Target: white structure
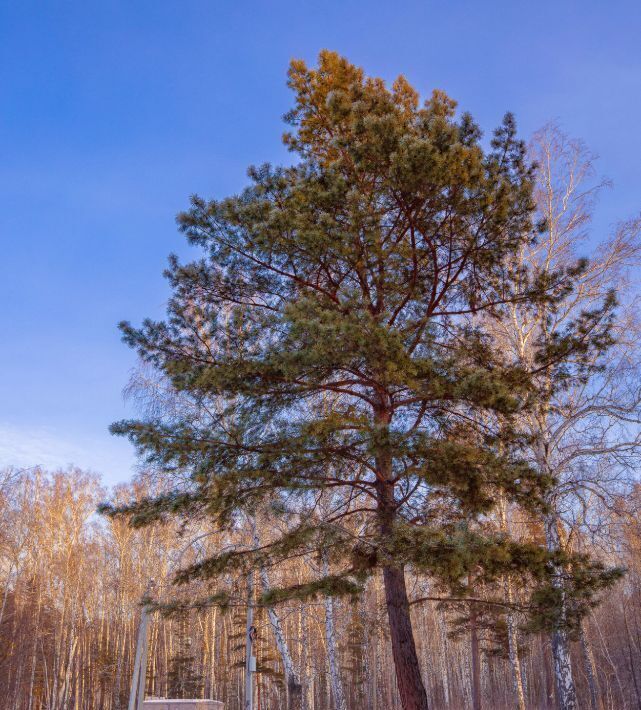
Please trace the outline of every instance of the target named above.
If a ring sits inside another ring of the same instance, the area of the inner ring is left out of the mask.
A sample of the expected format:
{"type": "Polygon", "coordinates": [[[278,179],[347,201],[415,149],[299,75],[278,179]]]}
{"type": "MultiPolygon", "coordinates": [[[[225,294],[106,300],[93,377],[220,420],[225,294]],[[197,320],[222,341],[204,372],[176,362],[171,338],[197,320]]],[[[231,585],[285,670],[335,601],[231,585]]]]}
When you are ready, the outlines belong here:
{"type": "Polygon", "coordinates": [[[143,702],[142,706],[143,710],[223,710],[224,707],[222,702],[214,700],[200,699],[148,699],[143,702]]]}

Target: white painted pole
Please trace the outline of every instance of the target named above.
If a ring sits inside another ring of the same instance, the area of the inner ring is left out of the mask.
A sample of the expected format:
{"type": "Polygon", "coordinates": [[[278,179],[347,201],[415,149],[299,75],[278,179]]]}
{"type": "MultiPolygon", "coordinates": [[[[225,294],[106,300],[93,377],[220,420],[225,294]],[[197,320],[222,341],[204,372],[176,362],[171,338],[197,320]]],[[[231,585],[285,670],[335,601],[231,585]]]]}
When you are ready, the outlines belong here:
{"type": "Polygon", "coordinates": [[[139,670],[138,683],[138,694],[136,710],[142,710],[145,696],[147,666],[148,648],[148,636],[149,610],[147,606],[143,606],[141,618],[142,642],[142,647],[139,670]]]}
{"type": "Polygon", "coordinates": [[[138,631],[134,664],[132,679],[130,689],[130,693],[128,706],[128,710],[136,710],[136,699],[139,683],[139,676],[142,648],[145,641],[143,637],[144,632],[142,620],[145,614],[145,611],[143,607],[140,625],[138,631]]]}
{"type": "MultiPolygon", "coordinates": [[[[147,650],[147,640],[149,609],[147,605],[143,605],[141,613],[141,618],[137,637],[134,666],[130,691],[128,710],[141,710],[144,699],[144,692],[146,676],[147,650]]],[[[150,581],[144,596],[146,598],[153,587],[153,581],[150,581]]]]}

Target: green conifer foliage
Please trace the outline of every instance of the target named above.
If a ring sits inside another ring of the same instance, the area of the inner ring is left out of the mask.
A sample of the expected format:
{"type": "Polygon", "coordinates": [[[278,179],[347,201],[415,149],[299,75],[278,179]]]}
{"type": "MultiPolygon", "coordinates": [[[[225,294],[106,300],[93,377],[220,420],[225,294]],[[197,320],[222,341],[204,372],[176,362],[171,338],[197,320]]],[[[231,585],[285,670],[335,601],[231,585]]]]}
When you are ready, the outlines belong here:
{"type": "MultiPolygon", "coordinates": [[[[423,104],[406,79],[398,78],[390,88],[332,52],[321,52],[317,69],[293,61],[288,75],[295,106],[285,117],[292,129],[283,140],[299,159],[291,166],[250,168],[251,185],[238,196],[208,201],[196,196],[177,222],[191,244],[201,248],[202,259],[184,265],[172,256],[167,275],[173,291],[165,321],[122,326],[125,341],[162,372],[193,407],[173,417],[119,422],[112,431],[129,436],[148,460],[168,470],[188,471],[191,483],[188,488],[111,512],[128,514],[139,525],[168,515],[209,517],[217,527],[235,527],[242,511],[252,513],[269,503],[273,514],[297,513],[298,523],[260,550],[232,549],[181,571],[178,580],[209,578],[329,548],[334,572],[326,579],[271,592],[270,602],[318,594],[356,594],[366,576],[382,569],[400,695],[404,709],[427,707],[410,621],[404,568],[431,576],[461,595],[470,572],[487,582],[506,572],[544,575],[547,560],[544,548],[476,531],[465,522],[491,511],[498,488],[522,506],[539,506],[547,481],[523,462],[511,418],[534,396],[529,375],[521,366],[505,363],[473,318],[514,299],[542,299],[559,284],[528,282],[528,274],[505,267],[524,241],[533,238],[532,172],[509,114],[484,151],[479,130],[469,115],[456,116],[455,102],[438,90],[423,104]],[[322,521],[305,514],[320,493],[338,490],[344,503],[322,521]],[[479,415],[502,425],[478,427],[479,415]],[[495,442],[503,437],[510,442],[499,455],[495,442]]],[[[572,346],[570,338],[554,347],[555,358],[566,357],[572,346]]]]}

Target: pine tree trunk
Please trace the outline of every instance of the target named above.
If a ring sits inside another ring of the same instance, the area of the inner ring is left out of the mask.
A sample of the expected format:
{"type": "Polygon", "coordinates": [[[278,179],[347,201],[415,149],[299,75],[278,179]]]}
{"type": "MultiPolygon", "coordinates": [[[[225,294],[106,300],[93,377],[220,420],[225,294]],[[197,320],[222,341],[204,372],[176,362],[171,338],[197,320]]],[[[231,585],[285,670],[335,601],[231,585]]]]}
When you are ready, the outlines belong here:
{"type": "Polygon", "coordinates": [[[385,566],[383,572],[387,610],[390,629],[390,635],[397,682],[403,710],[428,710],[427,696],[421,676],[420,670],[411,623],[408,599],[403,568],[396,566],[385,566]]]}
{"type": "MultiPolygon", "coordinates": [[[[394,661],[397,684],[403,710],[429,710],[426,691],[422,679],[411,622],[409,603],[403,566],[390,562],[383,566],[383,576],[392,651],[394,661]]],[[[376,458],[378,484],[376,488],[381,541],[383,546],[393,537],[396,508],[391,457],[384,449],[376,458]]],[[[376,425],[384,429],[388,429],[391,421],[391,408],[384,406],[375,410],[376,425]]]]}

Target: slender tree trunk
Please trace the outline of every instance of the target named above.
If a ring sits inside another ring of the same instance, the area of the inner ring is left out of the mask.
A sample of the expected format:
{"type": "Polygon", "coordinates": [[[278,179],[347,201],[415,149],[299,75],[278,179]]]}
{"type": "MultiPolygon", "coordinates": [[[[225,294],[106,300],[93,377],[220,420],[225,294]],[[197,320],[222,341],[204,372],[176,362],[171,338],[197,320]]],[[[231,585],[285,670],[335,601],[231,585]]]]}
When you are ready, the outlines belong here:
{"type": "Polygon", "coordinates": [[[308,630],[308,620],[304,604],[301,600],[299,608],[301,651],[300,667],[301,669],[301,678],[303,686],[302,703],[302,710],[310,710],[314,707],[310,701],[310,689],[312,680],[310,672],[310,654],[308,630]]]}
{"type": "Polygon", "coordinates": [[[474,602],[470,603],[470,637],[472,670],[472,702],[473,710],[482,710],[481,682],[480,663],[480,647],[478,631],[477,612],[474,602]]]}
{"type": "MultiPolygon", "coordinates": [[[[294,664],[287,644],[279,615],[273,607],[268,607],[267,611],[285,673],[287,689],[288,710],[299,710],[302,704],[302,686],[299,677],[294,668],[294,664]]],[[[261,578],[261,583],[265,592],[269,590],[269,580],[265,569],[261,568],[259,573],[261,578]]]]}
{"type": "Polygon", "coordinates": [[[637,705],[637,707],[641,709],[641,694],[635,670],[635,662],[632,644],[632,639],[627,618],[627,613],[625,603],[625,601],[622,606],[624,625],[626,630],[628,654],[629,654],[630,667],[630,671],[633,680],[637,705]]]}
{"type": "Polygon", "coordinates": [[[254,653],[253,649],[254,637],[254,603],[253,596],[254,592],[253,577],[253,572],[249,572],[247,580],[247,598],[248,600],[247,607],[245,643],[245,675],[244,710],[253,710],[254,704],[254,680],[253,661],[254,653]]]}
{"type": "MultiPolygon", "coordinates": [[[[559,591],[561,595],[561,611],[559,628],[552,632],[551,642],[554,662],[555,680],[557,692],[557,702],[560,710],[577,710],[577,704],[576,691],[571,667],[570,646],[568,635],[563,626],[565,619],[565,597],[562,578],[563,569],[556,569],[553,584],[559,591]]],[[[557,519],[555,515],[549,515],[545,521],[545,531],[547,548],[551,551],[556,551],[560,549],[560,543],[557,519]]]]}
{"type": "MultiPolygon", "coordinates": [[[[121,692],[123,664],[125,655],[126,629],[126,625],[120,636],[114,633],[114,642],[116,661],[116,665],[114,682],[111,691],[114,710],[121,710],[121,692]]],[[[120,618],[125,618],[125,613],[124,606],[120,598],[117,612],[120,612],[120,618]]]]}
{"type": "MultiPolygon", "coordinates": [[[[287,702],[288,710],[300,710],[302,703],[302,685],[299,677],[295,670],[292,658],[282,626],[280,616],[276,610],[270,606],[267,611],[279,654],[284,668],[287,691],[287,702]]],[[[268,574],[266,568],[262,567],[258,570],[263,592],[267,593],[271,588],[268,574]]],[[[252,517],[250,521],[253,542],[256,547],[260,546],[260,539],[256,526],[256,522],[252,517]]]]}
{"type": "MultiPolygon", "coordinates": [[[[339,665],[334,622],[334,609],[332,597],[326,596],[324,601],[325,609],[325,629],[329,670],[334,701],[334,706],[335,710],[347,710],[347,706],[345,696],[339,665]]],[[[326,551],[323,551],[323,575],[327,576],[329,573],[329,569],[326,551]]]]}
{"type": "Polygon", "coordinates": [[[0,626],[3,620],[8,598],[10,587],[11,576],[13,569],[13,563],[9,569],[7,577],[5,583],[4,588],[2,605],[0,608],[0,626]]]}
{"type": "MultiPolygon", "coordinates": [[[[516,625],[513,611],[510,609],[507,614],[506,621],[507,621],[508,653],[517,705],[518,710],[526,710],[522,670],[519,657],[516,625]]],[[[507,514],[507,503],[505,499],[505,495],[502,494],[499,501],[500,524],[502,532],[509,533],[508,519],[507,514]]],[[[506,599],[508,604],[512,604],[514,599],[511,576],[508,573],[504,578],[504,588],[506,599]]]]}
{"type": "MultiPolygon", "coordinates": [[[[597,618],[593,614],[592,619],[594,627],[598,633],[601,644],[601,648],[602,656],[606,659],[611,670],[611,674],[615,679],[621,698],[625,696],[620,676],[618,670],[618,664],[615,663],[609,651],[608,646],[604,637],[597,618]]],[[[610,674],[606,674],[606,679],[610,674]]]]}
{"type": "Polygon", "coordinates": [[[36,615],[35,630],[32,647],[30,680],[29,685],[29,689],[28,710],[32,710],[33,704],[33,696],[37,659],[37,643],[40,636],[40,627],[41,611],[42,595],[39,589],[36,615]]]}
{"type": "MultiPolygon", "coordinates": [[[[518,710],[526,710],[525,698],[525,694],[523,685],[522,670],[518,652],[518,645],[515,620],[511,610],[507,615],[508,654],[512,673],[513,685],[516,697],[518,710]]],[[[506,576],[506,594],[509,604],[512,600],[511,581],[506,576]]]]}
{"type": "Polygon", "coordinates": [[[599,695],[597,684],[596,671],[594,659],[589,641],[586,636],[583,622],[581,622],[579,628],[579,638],[590,694],[592,710],[600,710],[599,695]]]}
{"type": "Polygon", "coordinates": [[[443,692],[443,697],[446,707],[450,707],[450,667],[448,663],[449,647],[447,637],[445,621],[442,611],[436,609],[436,622],[439,628],[440,642],[440,654],[441,673],[443,692]]]}

